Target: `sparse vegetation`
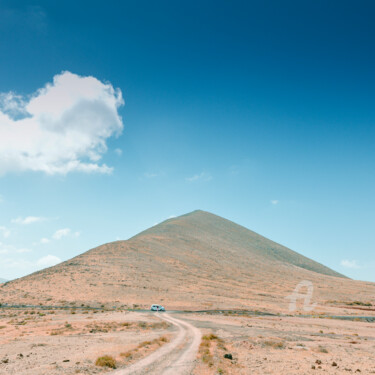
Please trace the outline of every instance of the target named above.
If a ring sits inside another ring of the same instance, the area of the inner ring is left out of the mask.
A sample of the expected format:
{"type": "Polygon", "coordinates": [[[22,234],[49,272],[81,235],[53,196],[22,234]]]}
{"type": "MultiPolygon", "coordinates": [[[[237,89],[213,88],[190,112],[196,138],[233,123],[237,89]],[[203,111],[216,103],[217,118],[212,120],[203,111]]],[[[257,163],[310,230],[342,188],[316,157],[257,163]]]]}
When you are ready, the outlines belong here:
{"type": "Polygon", "coordinates": [[[116,369],[117,365],[117,363],[115,359],[112,356],[107,355],[97,358],[96,362],[95,363],[96,366],[112,368],[112,369],[116,369]]]}
{"type": "Polygon", "coordinates": [[[133,349],[126,352],[120,354],[120,356],[124,358],[126,361],[130,361],[136,358],[140,359],[139,358],[143,355],[139,352],[142,351],[144,352],[142,353],[146,353],[151,350],[156,346],[158,347],[161,346],[166,343],[169,342],[169,338],[165,336],[160,337],[150,341],[149,340],[141,342],[138,346],[133,349]]]}
{"type": "Polygon", "coordinates": [[[318,352],[323,353],[328,353],[328,350],[324,347],[320,345],[319,345],[317,349],[318,352]]]}
{"type": "MultiPolygon", "coordinates": [[[[224,341],[216,335],[212,333],[209,334],[203,335],[199,349],[199,356],[203,364],[204,364],[210,368],[213,368],[215,364],[215,352],[220,351],[227,351],[224,345],[224,341]]],[[[224,374],[224,370],[219,367],[218,373],[224,374]],[[219,372],[219,369],[221,370],[221,372],[219,372]]],[[[223,357],[223,355],[220,356],[223,357]]]]}
{"type": "Polygon", "coordinates": [[[274,349],[284,349],[285,347],[285,343],[283,341],[277,340],[267,340],[263,342],[263,346],[268,347],[270,347],[274,349]]]}
{"type": "Polygon", "coordinates": [[[351,306],[362,306],[369,307],[373,306],[372,304],[368,302],[366,303],[367,302],[357,301],[353,301],[351,302],[347,302],[346,305],[351,306]]]}

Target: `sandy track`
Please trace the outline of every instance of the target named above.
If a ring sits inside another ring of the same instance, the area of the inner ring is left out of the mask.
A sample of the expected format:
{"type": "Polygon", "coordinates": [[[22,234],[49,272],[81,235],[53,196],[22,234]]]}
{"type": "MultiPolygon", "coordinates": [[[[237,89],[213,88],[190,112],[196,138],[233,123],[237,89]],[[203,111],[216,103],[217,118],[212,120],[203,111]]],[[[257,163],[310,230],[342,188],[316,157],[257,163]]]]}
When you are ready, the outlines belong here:
{"type": "Polygon", "coordinates": [[[173,318],[167,314],[157,314],[158,317],[172,324],[178,328],[177,336],[170,342],[148,356],[137,362],[127,368],[114,371],[110,374],[117,375],[134,375],[149,374],[178,375],[186,375],[191,373],[201,340],[201,331],[189,323],[179,319],[173,318]]]}

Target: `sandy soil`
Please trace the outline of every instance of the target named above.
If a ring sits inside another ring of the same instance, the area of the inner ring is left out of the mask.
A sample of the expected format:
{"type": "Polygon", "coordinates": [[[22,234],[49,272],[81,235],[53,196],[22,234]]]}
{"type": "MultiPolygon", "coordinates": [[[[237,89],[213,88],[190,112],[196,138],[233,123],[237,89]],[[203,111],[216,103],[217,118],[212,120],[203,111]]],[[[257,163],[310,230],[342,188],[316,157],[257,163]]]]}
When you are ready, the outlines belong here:
{"type": "Polygon", "coordinates": [[[305,318],[295,317],[244,317],[222,316],[189,316],[189,320],[207,334],[214,333],[220,341],[213,339],[210,349],[211,359],[200,355],[200,363],[196,366],[194,374],[289,374],[314,374],[319,371],[325,374],[333,374],[354,373],[371,374],[375,373],[375,363],[373,359],[375,354],[375,324],[355,321],[344,321],[333,319],[305,318]],[[224,354],[232,354],[233,360],[225,359],[224,354]]]}
{"type": "Polygon", "coordinates": [[[36,311],[28,310],[0,310],[0,374],[30,375],[85,374],[96,374],[108,370],[101,367],[95,366],[96,359],[104,355],[112,355],[120,366],[137,360],[160,346],[149,342],[162,336],[171,337],[174,328],[150,314],[119,312],[78,313],[74,314],[64,311],[54,311],[50,312],[41,310],[36,311]],[[120,353],[131,353],[130,357],[122,357],[120,353]],[[146,344],[139,347],[142,342],[146,344]]]}
{"type": "Polygon", "coordinates": [[[138,367],[139,374],[167,373],[168,369],[176,374],[192,373],[196,375],[221,374],[313,374],[317,373],[333,374],[354,373],[375,374],[375,323],[318,318],[248,316],[171,313],[164,316],[176,320],[168,323],[161,321],[156,314],[136,312],[108,312],[88,313],[64,311],[49,312],[40,310],[26,310],[0,310],[0,374],[36,375],[98,374],[114,370],[95,365],[96,358],[108,354],[116,360],[119,368],[129,369],[147,358],[147,367],[138,367]],[[156,340],[161,337],[168,337],[167,341],[161,343],[156,340]],[[203,335],[201,343],[199,334],[203,335]]]}

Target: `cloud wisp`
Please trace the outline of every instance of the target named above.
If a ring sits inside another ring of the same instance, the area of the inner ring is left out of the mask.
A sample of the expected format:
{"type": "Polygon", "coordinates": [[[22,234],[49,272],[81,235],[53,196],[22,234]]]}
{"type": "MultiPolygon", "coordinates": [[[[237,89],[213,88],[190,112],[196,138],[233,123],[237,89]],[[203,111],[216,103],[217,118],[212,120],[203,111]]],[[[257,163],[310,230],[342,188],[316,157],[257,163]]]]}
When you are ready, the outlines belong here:
{"type": "Polygon", "coordinates": [[[60,229],[55,232],[52,237],[53,239],[58,240],[62,239],[62,238],[67,236],[71,233],[71,229],[67,228],[63,228],[65,229],[60,229]]]}
{"type": "Polygon", "coordinates": [[[18,253],[19,254],[32,252],[32,250],[28,248],[18,248],[14,246],[10,245],[7,245],[0,242],[0,254],[14,254],[18,253]]]}
{"type": "Polygon", "coordinates": [[[4,226],[0,226],[0,234],[1,234],[3,238],[7,238],[9,237],[11,233],[9,229],[4,226]]]}
{"type": "Polygon", "coordinates": [[[56,264],[61,263],[62,260],[56,256],[52,255],[48,255],[39,259],[36,263],[37,266],[43,268],[50,267],[56,265],[56,264]]]}
{"type": "Polygon", "coordinates": [[[104,83],[92,76],[84,77],[68,72],[64,72],[53,77],[53,82],[46,85],[27,98],[17,95],[12,92],[0,94],[0,175],[15,171],[39,171],[50,175],[59,174],[65,175],[70,172],[83,172],[112,173],[112,168],[99,162],[107,149],[106,140],[111,137],[120,135],[123,128],[123,123],[117,109],[124,104],[121,91],[115,88],[109,83],[104,83]]]}
{"type": "MultiPolygon", "coordinates": [[[[36,260],[32,261],[23,258],[5,257],[2,260],[2,264],[0,264],[0,271],[4,274],[8,273],[5,271],[10,271],[14,272],[15,271],[21,275],[27,274],[48,267],[50,267],[62,262],[60,258],[54,255],[49,254],[36,260]]],[[[8,279],[12,279],[14,277],[9,275],[8,279]]],[[[1,248],[0,253],[1,255],[1,248]]]]}
{"type": "Polygon", "coordinates": [[[200,174],[197,174],[190,177],[188,177],[185,179],[188,183],[189,182],[206,181],[207,182],[211,180],[212,180],[212,176],[209,174],[205,172],[201,172],[200,174]]]}
{"type": "Polygon", "coordinates": [[[27,225],[43,221],[47,220],[47,219],[43,217],[29,216],[24,218],[23,217],[19,217],[15,219],[12,219],[11,222],[15,224],[26,225],[27,225]]]}
{"type": "Polygon", "coordinates": [[[346,268],[355,269],[360,269],[361,267],[356,260],[349,260],[345,259],[340,262],[341,266],[342,266],[346,268]]]}

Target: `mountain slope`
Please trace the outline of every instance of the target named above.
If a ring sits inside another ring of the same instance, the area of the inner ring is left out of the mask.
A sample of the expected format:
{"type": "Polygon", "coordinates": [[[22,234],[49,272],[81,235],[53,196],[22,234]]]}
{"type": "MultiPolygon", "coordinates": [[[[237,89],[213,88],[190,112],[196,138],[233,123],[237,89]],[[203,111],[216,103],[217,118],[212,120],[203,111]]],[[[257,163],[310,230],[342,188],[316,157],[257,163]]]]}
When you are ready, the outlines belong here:
{"type": "Polygon", "coordinates": [[[173,219],[172,218],[139,234],[131,239],[142,239],[145,237],[150,239],[152,235],[166,235],[177,239],[182,237],[186,240],[198,242],[204,246],[215,246],[215,248],[226,248],[231,249],[231,252],[241,256],[247,256],[250,254],[270,260],[275,261],[279,261],[293,265],[326,275],[341,277],[347,277],[327,267],[270,240],[242,226],[213,214],[199,210],[173,219]]]}
{"type": "Polygon", "coordinates": [[[100,246],[63,263],[11,282],[0,288],[0,302],[45,303],[49,301],[60,304],[75,301],[81,303],[104,303],[146,306],[159,300],[169,308],[218,308],[230,307],[286,309],[288,305],[285,298],[301,280],[309,280],[315,285],[315,298],[322,302],[330,300],[350,301],[354,295],[367,301],[375,297],[375,284],[353,281],[328,268],[230,221],[203,211],[195,211],[189,214],[174,218],[146,230],[126,241],[118,241],[100,246]]]}
{"type": "Polygon", "coordinates": [[[0,284],[3,283],[4,283],[8,280],[1,278],[0,278],[0,284]]]}

